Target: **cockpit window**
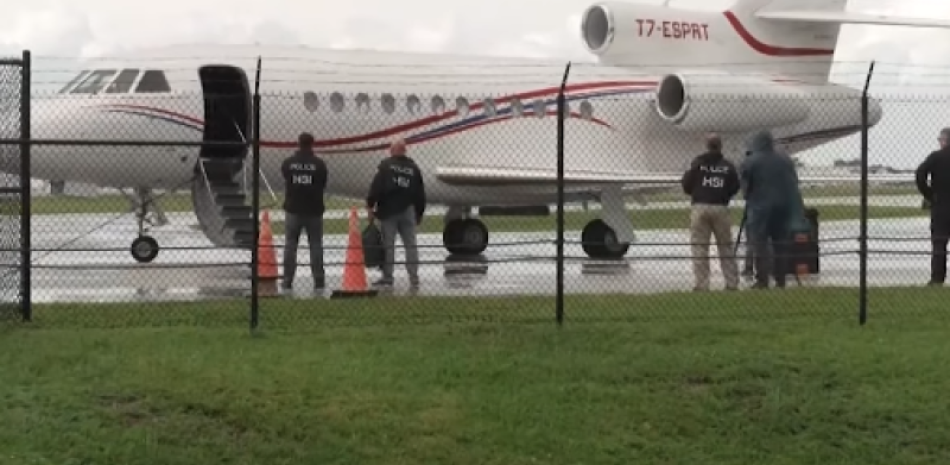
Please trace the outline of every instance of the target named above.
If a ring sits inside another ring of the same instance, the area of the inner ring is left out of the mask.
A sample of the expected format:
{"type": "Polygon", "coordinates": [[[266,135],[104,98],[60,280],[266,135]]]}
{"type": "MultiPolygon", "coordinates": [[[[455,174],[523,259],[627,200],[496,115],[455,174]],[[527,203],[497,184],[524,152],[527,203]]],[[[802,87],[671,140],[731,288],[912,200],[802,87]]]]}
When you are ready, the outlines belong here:
{"type": "Polygon", "coordinates": [[[157,70],[146,70],[143,75],[138,85],[135,90],[136,93],[167,93],[172,91],[163,71],[157,70]]]}
{"type": "Polygon", "coordinates": [[[71,88],[85,76],[86,76],[89,70],[83,70],[74,76],[64,87],[60,89],[59,93],[65,93],[71,88]]]}
{"type": "Polygon", "coordinates": [[[118,75],[108,86],[105,92],[114,94],[119,93],[128,93],[131,89],[135,81],[139,74],[139,70],[135,69],[123,69],[118,75]]]}
{"type": "Polygon", "coordinates": [[[70,92],[72,94],[94,94],[100,92],[112,79],[116,75],[116,70],[96,70],[87,75],[77,87],[70,92]]]}

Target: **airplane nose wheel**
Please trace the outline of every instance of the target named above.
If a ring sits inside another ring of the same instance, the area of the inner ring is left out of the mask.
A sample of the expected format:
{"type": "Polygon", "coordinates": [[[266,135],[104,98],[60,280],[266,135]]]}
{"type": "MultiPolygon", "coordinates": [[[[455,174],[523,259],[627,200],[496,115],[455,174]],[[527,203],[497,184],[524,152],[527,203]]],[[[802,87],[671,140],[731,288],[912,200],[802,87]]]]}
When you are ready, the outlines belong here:
{"type": "Polygon", "coordinates": [[[130,251],[135,260],[140,263],[148,263],[154,260],[157,256],[159,252],[159,245],[155,239],[149,236],[138,236],[132,243],[130,251]]]}

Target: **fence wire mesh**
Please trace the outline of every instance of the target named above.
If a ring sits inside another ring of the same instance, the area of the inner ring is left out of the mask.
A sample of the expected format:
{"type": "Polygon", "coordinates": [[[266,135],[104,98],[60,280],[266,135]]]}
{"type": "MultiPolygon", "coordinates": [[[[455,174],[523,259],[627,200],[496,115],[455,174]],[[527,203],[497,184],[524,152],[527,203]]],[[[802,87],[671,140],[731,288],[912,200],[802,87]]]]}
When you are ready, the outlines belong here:
{"type": "MultiPolygon", "coordinates": [[[[628,74],[577,67],[566,83],[563,131],[564,281],[556,280],[560,67],[488,70],[461,84],[421,65],[411,77],[391,76],[393,94],[362,90],[384,88],[380,70],[349,69],[353,79],[342,80],[338,72],[291,73],[287,62],[261,82],[260,140],[254,140],[253,71],[227,69],[85,72],[55,89],[57,98],[33,102],[32,176],[48,184],[32,198],[35,322],[104,326],[136,324],[246,324],[253,309],[264,328],[462,321],[550,321],[555,317],[558,286],[567,294],[564,310],[567,321],[705,318],[853,317],[857,311],[859,266],[861,90],[776,82],[749,75],[737,86],[713,74],[688,76],[689,83],[631,79],[628,74]],[[713,223],[683,194],[682,175],[705,150],[703,136],[710,131],[721,134],[724,154],[741,172],[751,134],[759,127],[774,127],[776,149],[792,154],[811,226],[801,230],[803,242],[786,245],[788,288],[805,287],[806,292],[745,292],[754,282],[747,233],[736,243],[745,208],[742,192],[713,223]],[[365,197],[391,142],[401,138],[423,173],[429,204],[420,223],[375,223],[396,237],[393,286],[373,286],[383,276],[379,267],[357,261],[375,253],[361,246],[367,224],[365,197]],[[281,164],[295,151],[297,136],[306,130],[316,137],[315,151],[329,170],[323,219],[304,222],[296,252],[288,235],[281,164]],[[733,263],[741,292],[726,294],[721,258],[733,263]],[[365,289],[378,293],[374,298],[333,299],[336,291],[365,289]],[[418,254],[407,253],[401,234],[412,228],[418,254]],[[253,272],[261,273],[260,300],[250,301],[253,272]],[[254,241],[253,219],[266,217],[260,240],[254,241]],[[325,274],[325,286],[315,290],[313,275],[325,274]],[[254,173],[254,153],[259,153],[260,173],[254,173]],[[253,211],[253,195],[259,195],[260,211],[253,211]],[[259,253],[258,267],[252,266],[251,251],[259,253]],[[418,269],[418,287],[408,279],[418,269]],[[256,175],[261,189],[250,189],[256,175]]],[[[936,102],[884,96],[869,102],[871,153],[901,152],[904,166],[872,163],[868,215],[869,283],[884,288],[924,284],[929,274],[930,237],[911,169],[933,149],[925,137],[910,146],[889,120],[917,121],[936,135],[941,121],[919,121],[920,106],[936,102]]],[[[18,99],[4,96],[4,119],[16,120],[18,99]]],[[[17,159],[17,145],[3,144],[4,161],[17,159]]],[[[930,298],[919,288],[909,295],[930,298]]]]}
{"type": "MultiPolygon", "coordinates": [[[[21,210],[22,204],[21,185],[19,173],[20,147],[12,145],[0,145],[0,309],[0,315],[4,318],[18,318],[21,314],[21,271],[23,267],[21,252],[21,210]]],[[[17,138],[21,136],[21,117],[22,64],[14,60],[0,61],[0,138],[17,138]]]]}

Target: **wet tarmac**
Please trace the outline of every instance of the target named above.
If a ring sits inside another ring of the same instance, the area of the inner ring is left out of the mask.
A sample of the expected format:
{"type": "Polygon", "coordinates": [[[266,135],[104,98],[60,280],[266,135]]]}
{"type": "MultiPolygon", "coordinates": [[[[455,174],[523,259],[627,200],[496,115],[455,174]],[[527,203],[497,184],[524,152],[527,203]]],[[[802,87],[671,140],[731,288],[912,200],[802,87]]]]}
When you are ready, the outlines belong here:
{"type": "MultiPolygon", "coordinates": [[[[245,295],[249,290],[249,251],[214,249],[202,235],[192,227],[195,218],[189,214],[169,215],[171,223],[152,232],[163,248],[153,264],[134,263],[127,248],[135,234],[134,222],[128,215],[36,216],[33,221],[34,268],[33,273],[33,295],[35,302],[134,301],[191,300],[245,295]]],[[[421,235],[421,287],[413,293],[423,295],[479,296],[553,294],[556,286],[554,233],[493,233],[492,244],[483,256],[474,258],[449,257],[442,247],[440,235],[421,235]]],[[[596,262],[585,258],[578,244],[579,232],[569,232],[565,281],[568,293],[649,293],[691,289],[692,282],[687,231],[682,230],[638,231],[638,241],[631,248],[624,262],[596,262]]],[[[929,257],[928,221],[924,218],[873,220],[869,227],[871,253],[869,279],[873,286],[920,285],[928,279],[929,257]]],[[[820,274],[805,281],[806,286],[858,286],[858,225],[856,221],[824,222],[820,228],[822,260],[820,274]]],[[[328,293],[340,285],[346,236],[336,235],[325,237],[328,293]]],[[[308,266],[301,265],[293,297],[308,298],[314,297],[308,266]]],[[[395,294],[409,292],[404,267],[397,265],[395,294]]],[[[713,288],[723,286],[717,261],[712,261],[713,288]]],[[[307,264],[308,252],[302,249],[297,261],[307,264]]],[[[367,273],[371,281],[379,277],[373,269],[367,273]]],[[[397,261],[404,258],[401,250],[397,251],[397,261]]]]}
{"type": "MultiPolygon", "coordinates": [[[[920,207],[921,199],[915,196],[901,195],[883,195],[869,198],[869,206],[876,207],[920,207]]],[[[627,208],[633,210],[655,210],[685,208],[689,208],[689,202],[683,201],[666,201],[662,202],[653,202],[643,205],[633,202],[627,202],[627,208]]],[[[820,197],[808,199],[808,206],[834,205],[839,206],[856,206],[860,204],[860,199],[856,197],[820,197]]],[[[325,219],[342,219],[348,217],[349,212],[344,210],[326,211],[325,219]]],[[[434,206],[427,209],[427,216],[438,217],[447,210],[443,207],[434,206]]],[[[582,205],[572,204],[565,206],[565,211],[571,212],[586,210],[582,205]]],[[[272,220],[279,221],[283,219],[283,214],[279,211],[275,211],[271,213],[272,220]]],[[[733,207],[741,209],[744,205],[744,200],[733,201],[733,207]]],[[[590,211],[596,211],[600,209],[599,204],[592,203],[586,209],[590,211]]],[[[365,211],[360,208],[358,214],[363,218],[365,211]]],[[[555,210],[554,206],[550,207],[553,216],[555,210]]]]}

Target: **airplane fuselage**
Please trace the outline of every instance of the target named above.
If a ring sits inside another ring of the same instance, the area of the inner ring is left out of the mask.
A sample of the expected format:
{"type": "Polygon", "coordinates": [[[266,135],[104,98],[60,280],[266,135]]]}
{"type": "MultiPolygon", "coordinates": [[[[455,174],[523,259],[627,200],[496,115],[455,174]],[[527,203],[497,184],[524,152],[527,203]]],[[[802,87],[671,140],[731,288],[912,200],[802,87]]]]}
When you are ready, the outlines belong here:
{"type": "MultiPolygon", "coordinates": [[[[261,82],[261,163],[264,189],[283,190],[280,163],[295,150],[297,134],[308,130],[319,140],[317,150],[330,168],[328,194],[362,199],[380,160],[387,155],[387,144],[399,136],[409,141],[409,154],[425,172],[429,202],[446,205],[531,205],[554,202],[555,188],[550,185],[459,185],[442,181],[438,175],[440,168],[470,166],[508,170],[554,169],[557,158],[557,96],[564,69],[559,63],[541,62],[523,64],[491,58],[467,58],[455,65],[424,55],[401,54],[397,57],[411,66],[397,67],[378,52],[351,52],[346,64],[336,52],[322,62],[284,63],[263,59],[261,82]]],[[[569,171],[671,173],[684,171],[691,159],[703,151],[701,132],[673,126],[657,114],[655,99],[660,74],[639,74],[628,69],[575,63],[564,92],[570,115],[565,122],[565,169],[569,171]]],[[[204,101],[197,68],[210,64],[230,64],[244,69],[252,88],[256,57],[224,57],[214,61],[194,61],[191,68],[168,73],[175,91],[153,97],[134,94],[55,95],[36,98],[32,137],[89,140],[203,141],[204,101]]],[[[194,175],[200,149],[193,147],[136,147],[89,146],[35,146],[32,153],[33,176],[45,179],[62,179],[115,187],[186,188],[194,175]]],[[[795,153],[859,131],[859,91],[834,85],[783,82],[805,95],[813,116],[791,125],[772,129],[786,151],[795,153]]],[[[723,132],[726,155],[739,160],[751,131],[723,132]]],[[[750,111],[764,109],[770,102],[756,102],[754,95],[746,101],[750,111]]],[[[778,76],[761,76],[769,82],[782,81],[778,76]]]]}

